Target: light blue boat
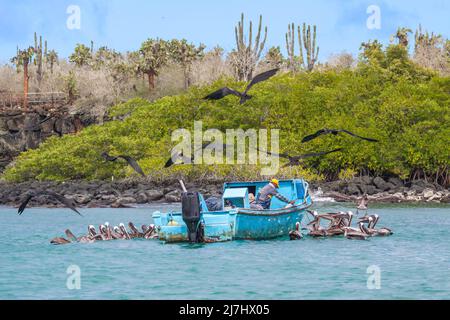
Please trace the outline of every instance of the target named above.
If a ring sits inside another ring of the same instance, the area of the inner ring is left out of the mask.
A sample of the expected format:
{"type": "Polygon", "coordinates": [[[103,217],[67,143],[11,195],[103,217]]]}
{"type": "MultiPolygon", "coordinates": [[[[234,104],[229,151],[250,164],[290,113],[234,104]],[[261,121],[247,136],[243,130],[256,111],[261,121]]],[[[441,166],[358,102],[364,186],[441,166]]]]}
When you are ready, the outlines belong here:
{"type": "Polygon", "coordinates": [[[268,182],[264,181],[256,182],[240,182],[224,183],[221,211],[209,211],[203,196],[198,193],[184,193],[182,201],[182,212],[170,212],[166,213],[154,212],[153,217],[159,235],[159,239],[166,242],[181,242],[186,241],[197,242],[228,241],[237,239],[258,240],[271,239],[288,235],[290,231],[294,230],[297,222],[301,222],[306,211],[313,203],[309,193],[309,186],[307,182],[301,179],[279,181],[278,191],[287,198],[295,201],[295,205],[288,205],[273,196],[269,210],[257,210],[250,208],[249,199],[250,192],[256,196],[259,192],[268,182]]]}

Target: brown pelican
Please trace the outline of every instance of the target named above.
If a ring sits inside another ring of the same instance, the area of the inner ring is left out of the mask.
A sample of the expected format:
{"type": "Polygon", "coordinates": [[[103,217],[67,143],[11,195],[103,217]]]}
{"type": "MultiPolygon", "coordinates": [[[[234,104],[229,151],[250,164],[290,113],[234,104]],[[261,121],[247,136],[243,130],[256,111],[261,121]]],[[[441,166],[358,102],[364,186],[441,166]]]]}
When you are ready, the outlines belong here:
{"type": "Polygon", "coordinates": [[[218,100],[223,98],[228,95],[232,94],[240,98],[240,104],[244,103],[248,100],[252,98],[252,96],[248,95],[248,91],[252,88],[252,86],[258,83],[266,80],[275,75],[279,71],[278,67],[277,69],[270,70],[260,74],[254,77],[242,93],[227,87],[224,87],[214,92],[203,98],[203,99],[208,100],[218,100]]]}
{"type": "Polygon", "coordinates": [[[130,237],[131,236],[133,238],[143,238],[143,233],[140,232],[131,221],[130,223],[129,221],[128,225],[131,231],[130,237]]]}
{"type": "Polygon", "coordinates": [[[366,193],[360,200],[358,203],[357,210],[357,214],[359,214],[359,211],[365,211],[367,216],[368,205],[369,199],[368,201],[368,196],[366,193]]]}
{"type": "Polygon", "coordinates": [[[86,243],[91,243],[95,242],[95,238],[91,236],[82,236],[77,238],[71,231],[72,230],[67,229],[65,232],[66,236],[73,242],[86,243]]]}
{"type": "Polygon", "coordinates": [[[374,229],[379,220],[379,216],[376,214],[372,215],[367,215],[360,218],[359,219],[361,222],[368,223],[368,228],[370,229],[374,229]]]}
{"type": "MultiPolygon", "coordinates": [[[[364,226],[364,222],[360,222],[360,223],[362,226],[361,228],[367,233],[371,235],[372,236],[389,236],[393,234],[392,230],[388,228],[384,227],[380,228],[381,229],[376,229],[364,226]]],[[[369,220],[371,220],[370,218],[369,220]]]]}
{"type": "Polygon", "coordinates": [[[51,244],[56,245],[62,245],[71,243],[71,241],[61,237],[57,237],[53,239],[50,242],[51,244]]]}
{"type": "Polygon", "coordinates": [[[114,226],[113,230],[117,237],[117,239],[125,239],[125,235],[121,232],[123,231],[117,226],[114,226]]]}
{"type": "Polygon", "coordinates": [[[360,229],[359,231],[354,229],[355,228],[346,227],[342,228],[345,230],[344,236],[348,239],[354,240],[352,239],[359,240],[366,240],[369,235],[366,233],[362,231],[361,226],[364,223],[360,222],[360,229]]]}
{"type": "Polygon", "coordinates": [[[119,226],[120,230],[121,230],[124,237],[124,239],[129,240],[131,239],[131,237],[127,230],[126,229],[124,224],[122,223],[120,223],[119,226]]]}
{"type": "Polygon", "coordinates": [[[158,234],[157,234],[155,225],[151,224],[148,228],[146,232],[144,234],[144,238],[147,239],[153,239],[158,238],[158,234]]]}
{"type": "Polygon", "coordinates": [[[294,231],[290,231],[289,234],[290,240],[301,240],[303,237],[300,230],[300,224],[298,221],[296,224],[296,229],[294,231]]]}

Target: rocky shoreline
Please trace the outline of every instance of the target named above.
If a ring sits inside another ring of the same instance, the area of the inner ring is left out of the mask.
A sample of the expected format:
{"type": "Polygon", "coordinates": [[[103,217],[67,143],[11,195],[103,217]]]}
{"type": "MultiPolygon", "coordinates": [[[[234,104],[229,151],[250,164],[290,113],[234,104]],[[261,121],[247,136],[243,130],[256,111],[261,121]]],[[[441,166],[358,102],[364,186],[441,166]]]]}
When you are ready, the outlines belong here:
{"type": "MultiPolygon", "coordinates": [[[[0,205],[17,207],[28,191],[51,190],[73,199],[79,207],[95,208],[102,207],[120,208],[155,203],[176,203],[181,201],[181,191],[177,181],[169,181],[162,183],[143,181],[129,181],[125,180],[115,182],[95,181],[97,182],[75,181],[61,183],[55,182],[28,182],[13,184],[0,181],[0,205]]],[[[311,188],[317,197],[331,198],[339,202],[350,202],[355,201],[362,195],[367,193],[371,202],[400,203],[450,203],[450,189],[421,180],[406,183],[397,178],[384,179],[380,177],[361,177],[348,181],[340,181],[311,183],[311,188]]],[[[200,192],[207,198],[211,196],[221,197],[223,181],[203,181],[195,183],[186,183],[187,190],[196,190],[200,192]]],[[[29,206],[56,207],[60,205],[47,197],[44,196],[33,198],[29,206]]]]}

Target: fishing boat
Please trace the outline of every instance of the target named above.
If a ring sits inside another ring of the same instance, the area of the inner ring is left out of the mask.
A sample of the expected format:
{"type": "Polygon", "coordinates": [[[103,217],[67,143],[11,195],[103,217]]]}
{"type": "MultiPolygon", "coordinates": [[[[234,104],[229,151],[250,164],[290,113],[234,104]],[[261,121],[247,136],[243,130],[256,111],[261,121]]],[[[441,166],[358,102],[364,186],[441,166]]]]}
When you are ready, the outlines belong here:
{"type": "Polygon", "coordinates": [[[294,204],[287,205],[274,196],[271,201],[270,208],[265,210],[256,209],[250,205],[249,194],[258,195],[259,191],[268,183],[267,181],[249,182],[232,182],[224,184],[222,199],[218,199],[220,203],[220,210],[209,210],[204,198],[199,192],[187,192],[182,184],[184,191],[182,197],[182,212],[170,212],[164,213],[157,211],[153,213],[153,219],[159,235],[159,239],[166,242],[213,242],[243,239],[248,240],[262,240],[271,239],[288,235],[290,231],[294,230],[297,222],[301,222],[306,211],[312,204],[308,183],[302,179],[293,179],[279,181],[278,192],[288,199],[296,200],[294,204]]]}

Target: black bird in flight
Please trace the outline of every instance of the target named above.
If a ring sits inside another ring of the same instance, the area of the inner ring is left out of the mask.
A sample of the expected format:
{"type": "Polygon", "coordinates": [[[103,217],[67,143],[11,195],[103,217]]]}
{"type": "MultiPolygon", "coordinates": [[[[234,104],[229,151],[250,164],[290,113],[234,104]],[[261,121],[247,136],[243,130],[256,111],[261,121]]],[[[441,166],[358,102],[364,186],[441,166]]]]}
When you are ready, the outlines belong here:
{"type": "Polygon", "coordinates": [[[252,86],[258,83],[266,80],[275,75],[279,71],[278,67],[277,69],[273,69],[262,73],[254,77],[248,85],[244,92],[240,92],[226,87],[220,89],[214,92],[203,98],[203,99],[208,100],[218,100],[223,98],[228,95],[232,94],[240,98],[240,104],[244,103],[248,100],[252,98],[252,96],[248,95],[248,91],[252,88],[252,86]]]}
{"type": "Polygon", "coordinates": [[[378,142],[378,140],[370,138],[363,137],[355,134],[347,130],[341,129],[329,129],[325,128],[320,130],[313,134],[307,136],[303,138],[302,143],[304,143],[315,139],[322,135],[324,135],[331,134],[336,135],[342,132],[361,139],[372,142],[378,142]]]}
{"type": "MultiPolygon", "coordinates": [[[[192,154],[190,158],[186,156],[184,156],[182,152],[179,152],[175,155],[170,157],[165,164],[164,168],[168,168],[174,165],[176,161],[181,160],[183,164],[189,163],[193,164],[194,160],[195,152],[193,153],[192,154]]],[[[202,144],[202,147],[197,149],[197,151],[201,149],[203,150],[209,146],[213,147],[217,149],[220,144],[212,142],[207,142],[202,144]]],[[[225,153],[227,149],[228,148],[232,148],[233,146],[225,144],[222,144],[222,149],[225,153]]]]}
{"type": "Polygon", "coordinates": [[[106,161],[110,161],[113,162],[119,159],[120,158],[126,160],[128,164],[129,165],[139,174],[144,177],[146,176],[144,172],[135,159],[129,156],[123,155],[114,156],[110,156],[107,152],[103,152],[101,155],[106,161]]]}
{"type": "Polygon", "coordinates": [[[280,154],[272,153],[268,151],[256,149],[259,151],[265,152],[269,155],[276,156],[287,159],[290,161],[282,167],[284,168],[290,166],[297,166],[301,164],[301,160],[304,159],[314,157],[323,156],[328,154],[337,152],[342,151],[342,148],[338,148],[330,151],[320,152],[314,153],[310,153],[296,156],[292,156],[284,153],[280,154]]]}
{"type": "Polygon", "coordinates": [[[21,215],[24,211],[30,200],[34,197],[45,195],[50,197],[65,205],[68,208],[72,210],[78,214],[78,215],[82,216],[82,214],[77,210],[73,201],[63,196],[52,191],[41,191],[37,192],[34,192],[28,193],[25,199],[20,206],[18,210],[18,214],[21,215]]]}

